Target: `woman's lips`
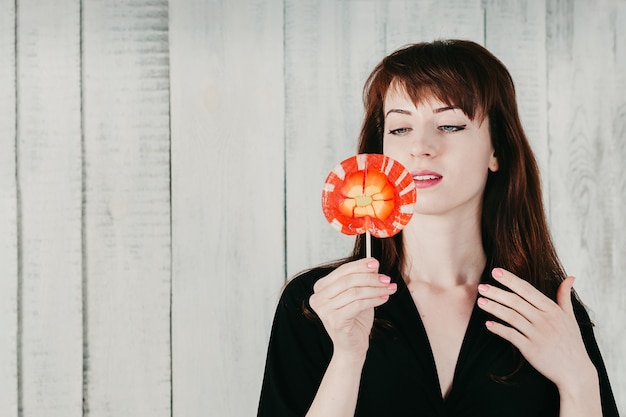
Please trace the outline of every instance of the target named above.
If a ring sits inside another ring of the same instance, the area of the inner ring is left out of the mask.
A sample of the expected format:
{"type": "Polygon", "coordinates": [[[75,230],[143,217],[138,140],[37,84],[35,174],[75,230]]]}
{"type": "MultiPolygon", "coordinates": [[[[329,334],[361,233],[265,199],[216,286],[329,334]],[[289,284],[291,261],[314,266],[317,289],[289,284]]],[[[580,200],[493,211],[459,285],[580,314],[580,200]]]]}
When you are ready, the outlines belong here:
{"type": "Polygon", "coordinates": [[[437,184],[441,181],[443,177],[438,173],[431,171],[419,171],[411,173],[415,184],[416,188],[422,188],[420,189],[431,187],[437,184]]]}

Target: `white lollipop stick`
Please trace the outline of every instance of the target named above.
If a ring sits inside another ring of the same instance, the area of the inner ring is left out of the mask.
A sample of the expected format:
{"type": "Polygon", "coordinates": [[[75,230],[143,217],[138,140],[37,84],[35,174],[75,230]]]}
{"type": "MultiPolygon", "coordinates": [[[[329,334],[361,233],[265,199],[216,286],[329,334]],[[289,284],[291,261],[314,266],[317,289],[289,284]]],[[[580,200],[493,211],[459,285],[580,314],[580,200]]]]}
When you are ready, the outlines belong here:
{"type": "Polygon", "coordinates": [[[366,233],[366,258],[372,257],[371,256],[371,234],[369,230],[367,230],[366,233]]]}

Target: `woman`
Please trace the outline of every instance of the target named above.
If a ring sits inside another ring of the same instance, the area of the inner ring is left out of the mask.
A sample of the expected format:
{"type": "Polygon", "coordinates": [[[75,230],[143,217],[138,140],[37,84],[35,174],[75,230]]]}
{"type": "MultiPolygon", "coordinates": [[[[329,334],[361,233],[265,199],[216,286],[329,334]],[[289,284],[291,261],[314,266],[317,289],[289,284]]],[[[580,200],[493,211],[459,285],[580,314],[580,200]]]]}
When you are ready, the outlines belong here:
{"type": "Polygon", "coordinates": [[[274,319],[259,407],[259,416],[617,416],[617,408],[587,312],[572,290],[574,278],[566,276],[551,241],[543,209],[538,168],[519,119],[513,83],[504,65],[482,46],[469,41],[453,40],[410,45],[389,55],[374,69],[365,86],[365,118],[360,137],[359,153],[383,153],[403,164],[414,178],[418,196],[413,218],[399,235],[373,241],[374,258],[364,258],[363,238],[357,238],[353,256],[329,266],[312,269],[291,280],[284,290],[274,319]]]}

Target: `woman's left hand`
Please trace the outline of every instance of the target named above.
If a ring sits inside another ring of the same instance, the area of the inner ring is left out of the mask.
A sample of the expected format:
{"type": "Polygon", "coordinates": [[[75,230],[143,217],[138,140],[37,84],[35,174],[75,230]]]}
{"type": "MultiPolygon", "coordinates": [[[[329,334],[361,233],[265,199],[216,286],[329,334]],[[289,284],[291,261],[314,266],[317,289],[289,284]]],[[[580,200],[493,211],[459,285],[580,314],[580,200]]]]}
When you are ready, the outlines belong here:
{"type": "Polygon", "coordinates": [[[549,379],[561,390],[569,388],[578,381],[585,372],[596,372],[587,352],[574,314],[571,297],[571,291],[575,277],[567,277],[558,288],[556,304],[550,299],[526,281],[501,268],[496,268],[491,272],[494,279],[511,290],[511,292],[485,284],[479,285],[479,307],[504,322],[487,321],[486,325],[489,330],[512,343],[532,366],[549,379]]]}

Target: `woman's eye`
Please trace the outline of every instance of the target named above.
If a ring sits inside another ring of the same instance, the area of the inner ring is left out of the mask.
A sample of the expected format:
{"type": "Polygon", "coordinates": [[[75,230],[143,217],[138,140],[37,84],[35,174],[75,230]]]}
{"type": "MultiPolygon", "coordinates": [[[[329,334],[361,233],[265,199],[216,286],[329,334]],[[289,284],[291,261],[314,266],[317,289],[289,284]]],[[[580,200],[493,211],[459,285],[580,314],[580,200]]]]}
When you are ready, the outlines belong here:
{"type": "Polygon", "coordinates": [[[466,127],[466,125],[441,125],[443,126],[439,126],[439,130],[440,130],[447,133],[450,132],[455,132],[464,130],[466,127]]]}
{"type": "Polygon", "coordinates": [[[409,132],[410,130],[410,128],[399,128],[397,129],[388,130],[390,131],[388,133],[392,135],[403,135],[409,132]]]}

